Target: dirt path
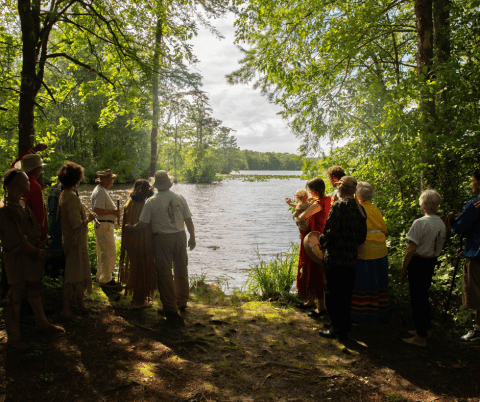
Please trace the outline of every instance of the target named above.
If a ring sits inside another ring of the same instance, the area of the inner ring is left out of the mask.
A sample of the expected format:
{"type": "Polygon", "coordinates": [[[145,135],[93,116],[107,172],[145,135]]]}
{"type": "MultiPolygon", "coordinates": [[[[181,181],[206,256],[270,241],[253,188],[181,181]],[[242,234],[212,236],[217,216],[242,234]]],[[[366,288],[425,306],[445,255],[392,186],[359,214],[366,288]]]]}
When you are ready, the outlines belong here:
{"type": "Polygon", "coordinates": [[[62,322],[57,315],[52,315],[52,321],[64,325],[67,334],[51,336],[37,335],[28,321],[22,328],[26,340],[34,346],[31,350],[21,353],[7,347],[4,331],[0,333],[1,342],[0,401],[151,401],[197,402],[212,401],[431,401],[480,401],[479,347],[462,347],[442,334],[430,340],[426,350],[403,344],[401,338],[406,335],[406,328],[401,325],[402,318],[393,316],[390,324],[366,325],[353,328],[351,340],[344,343],[320,338],[317,331],[322,323],[310,319],[304,314],[281,304],[243,300],[237,296],[229,298],[213,287],[202,287],[193,297],[190,306],[184,314],[185,326],[171,326],[157,312],[157,305],[150,309],[132,311],[129,299],[123,297],[117,303],[96,288],[88,304],[99,309],[100,313],[72,323],[62,322]]]}

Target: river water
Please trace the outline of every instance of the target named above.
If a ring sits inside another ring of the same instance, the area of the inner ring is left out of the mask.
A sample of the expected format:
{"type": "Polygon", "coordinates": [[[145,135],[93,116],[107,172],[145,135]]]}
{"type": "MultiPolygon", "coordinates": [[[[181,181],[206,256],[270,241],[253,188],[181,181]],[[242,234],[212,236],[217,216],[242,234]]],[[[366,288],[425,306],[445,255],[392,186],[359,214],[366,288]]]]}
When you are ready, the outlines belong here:
{"type": "MultiPolygon", "coordinates": [[[[278,253],[288,252],[291,242],[299,242],[299,233],[285,200],[286,196],[293,199],[295,191],[305,187],[306,181],[296,177],[286,179],[271,179],[253,182],[240,179],[230,179],[212,184],[174,184],[170,190],[181,195],[187,200],[195,227],[197,245],[193,251],[188,251],[189,261],[189,274],[207,274],[209,278],[223,277],[228,280],[229,287],[241,287],[246,280],[246,272],[251,264],[258,263],[257,250],[261,259],[268,261],[278,253]]],[[[132,185],[114,185],[109,192],[114,200],[120,199],[121,207],[127,201],[132,185]]],[[[240,171],[240,174],[275,175],[300,175],[301,172],[279,171],[240,171]]],[[[90,207],[90,197],[94,185],[82,185],[79,189],[79,194],[83,202],[90,207]]]]}

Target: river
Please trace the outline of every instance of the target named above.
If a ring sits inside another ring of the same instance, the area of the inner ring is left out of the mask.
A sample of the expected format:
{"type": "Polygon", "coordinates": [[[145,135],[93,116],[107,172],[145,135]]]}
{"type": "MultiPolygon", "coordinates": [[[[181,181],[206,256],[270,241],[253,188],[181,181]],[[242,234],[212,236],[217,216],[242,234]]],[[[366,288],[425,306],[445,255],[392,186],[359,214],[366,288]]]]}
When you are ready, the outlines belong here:
{"type": "MultiPolygon", "coordinates": [[[[257,250],[261,259],[268,261],[277,254],[287,252],[292,242],[299,242],[299,233],[285,202],[286,197],[294,199],[295,190],[305,187],[306,181],[296,177],[288,179],[270,179],[263,181],[245,181],[241,179],[229,179],[213,184],[174,184],[171,190],[185,197],[191,211],[196,233],[196,249],[188,252],[189,260],[189,275],[207,274],[209,278],[222,277],[227,280],[229,287],[240,287],[244,284],[249,266],[258,262],[257,250]]],[[[114,200],[120,199],[121,207],[127,201],[132,185],[114,185],[109,192],[114,200]]],[[[281,171],[240,171],[239,174],[260,175],[300,175],[301,172],[281,171]]],[[[79,194],[83,202],[90,207],[90,195],[95,185],[82,185],[79,189],[79,194]]]]}

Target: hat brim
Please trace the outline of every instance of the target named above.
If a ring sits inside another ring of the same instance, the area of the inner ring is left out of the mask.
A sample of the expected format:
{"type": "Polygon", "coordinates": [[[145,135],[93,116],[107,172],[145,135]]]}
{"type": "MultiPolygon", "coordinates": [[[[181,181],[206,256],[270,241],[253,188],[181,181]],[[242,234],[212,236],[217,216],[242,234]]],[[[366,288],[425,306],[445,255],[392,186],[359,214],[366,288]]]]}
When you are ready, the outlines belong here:
{"type": "Polygon", "coordinates": [[[172,187],[175,180],[175,177],[170,175],[168,175],[169,183],[156,183],[154,177],[150,177],[149,180],[149,184],[153,187],[160,191],[165,190],[166,190],[172,187]]]}
{"type": "Polygon", "coordinates": [[[17,161],[19,162],[15,163],[14,168],[19,169],[21,169],[25,171],[25,173],[29,173],[30,172],[36,168],[42,166],[42,167],[47,165],[47,164],[42,162],[42,163],[35,166],[34,166],[27,168],[22,168],[22,163],[21,161],[17,161]]]}

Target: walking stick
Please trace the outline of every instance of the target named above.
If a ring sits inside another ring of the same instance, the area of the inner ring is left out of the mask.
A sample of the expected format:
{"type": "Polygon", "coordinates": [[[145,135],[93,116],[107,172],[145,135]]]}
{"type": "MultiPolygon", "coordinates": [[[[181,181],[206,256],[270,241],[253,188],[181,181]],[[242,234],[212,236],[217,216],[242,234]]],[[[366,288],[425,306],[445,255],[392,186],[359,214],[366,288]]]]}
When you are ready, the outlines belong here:
{"type": "MultiPolygon", "coordinates": [[[[450,302],[453,290],[455,284],[455,280],[459,264],[461,257],[460,253],[457,257],[453,275],[450,288],[449,293],[445,307],[443,322],[445,323],[448,311],[450,306],[450,302]]],[[[463,238],[464,237],[460,236],[459,245],[460,250],[463,244],[463,238]]]]}
{"type": "MultiPolygon", "coordinates": [[[[87,212],[88,213],[94,215],[88,207],[83,203],[82,204],[83,206],[87,212]]],[[[99,226],[101,225],[99,221],[97,220],[96,216],[94,216],[94,220],[97,225],[99,226]]]]}
{"type": "MultiPolygon", "coordinates": [[[[120,210],[120,199],[117,199],[117,210],[120,210]]],[[[117,216],[117,224],[120,225],[120,212],[117,216]]]]}

